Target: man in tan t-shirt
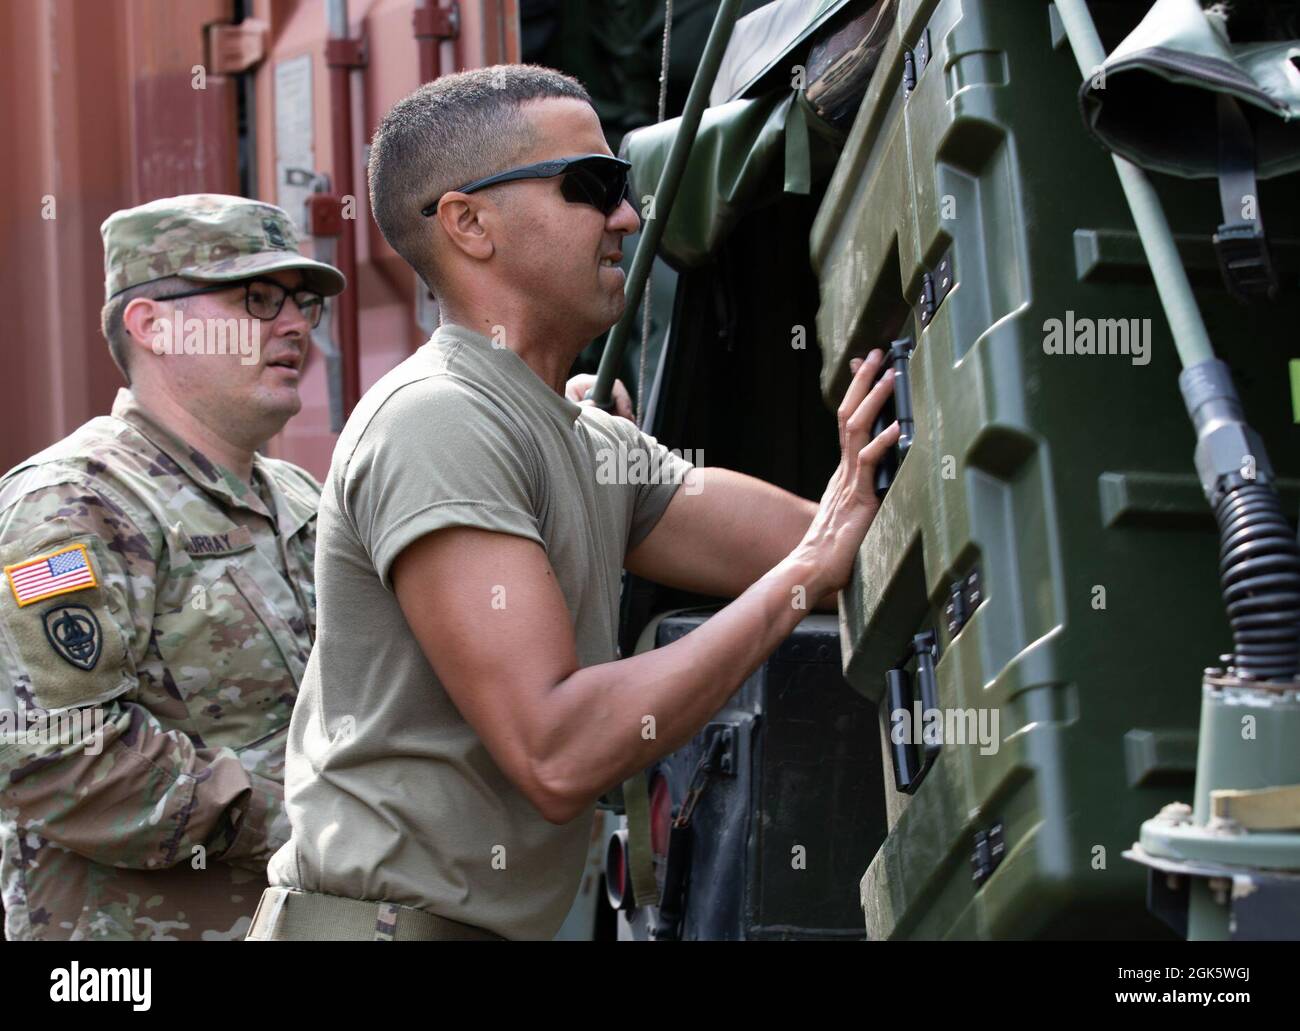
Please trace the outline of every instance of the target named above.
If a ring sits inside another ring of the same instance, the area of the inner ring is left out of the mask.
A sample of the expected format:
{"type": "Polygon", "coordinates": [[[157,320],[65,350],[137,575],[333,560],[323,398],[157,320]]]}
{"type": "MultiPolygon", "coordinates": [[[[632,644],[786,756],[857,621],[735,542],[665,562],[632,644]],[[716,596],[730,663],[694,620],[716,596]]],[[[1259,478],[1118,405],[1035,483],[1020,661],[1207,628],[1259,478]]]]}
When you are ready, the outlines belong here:
{"type": "Polygon", "coordinates": [[[893,383],[876,351],[861,362],[839,411],[842,460],[819,506],[752,478],[722,469],[692,469],[632,424],[564,398],[565,373],[584,345],[619,319],[624,303],[620,241],[639,226],[626,194],[625,165],[612,158],[588,96],[575,79],[535,66],[500,66],[436,79],[393,107],[374,137],[369,168],[372,211],[387,241],[419,272],[439,300],[442,325],[427,344],[368,391],[340,437],[322,499],[317,534],[318,633],[291,723],[285,778],[292,838],[274,857],[250,939],[550,938],[577,891],[597,796],[690,739],[792,630],[812,602],[841,589],[875,512],[874,466],[898,438],[896,424],[873,440],[868,435],[893,383]],[[680,642],[623,660],[615,645],[622,569],[666,585],[736,600],[680,642]],[[639,466],[653,476],[609,476],[639,466]]]}

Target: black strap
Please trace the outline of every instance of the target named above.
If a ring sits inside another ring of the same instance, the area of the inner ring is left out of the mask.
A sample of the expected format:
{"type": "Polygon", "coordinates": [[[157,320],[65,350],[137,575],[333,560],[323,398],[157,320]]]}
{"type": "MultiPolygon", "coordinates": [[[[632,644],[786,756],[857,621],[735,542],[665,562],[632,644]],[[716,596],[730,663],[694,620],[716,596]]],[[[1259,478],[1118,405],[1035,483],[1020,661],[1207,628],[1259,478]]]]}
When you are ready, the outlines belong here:
{"type": "Polygon", "coordinates": [[[1271,260],[1263,225],[1257,184],[1254,136],[1239,100],[1221,91],[1217,97],[1219,137],[1219,188],[1224,221],[1213,238],[1225,284],[1233,296],[1244,303],[1273,299],[1278,292],[1279,282],[1271,260]]]}

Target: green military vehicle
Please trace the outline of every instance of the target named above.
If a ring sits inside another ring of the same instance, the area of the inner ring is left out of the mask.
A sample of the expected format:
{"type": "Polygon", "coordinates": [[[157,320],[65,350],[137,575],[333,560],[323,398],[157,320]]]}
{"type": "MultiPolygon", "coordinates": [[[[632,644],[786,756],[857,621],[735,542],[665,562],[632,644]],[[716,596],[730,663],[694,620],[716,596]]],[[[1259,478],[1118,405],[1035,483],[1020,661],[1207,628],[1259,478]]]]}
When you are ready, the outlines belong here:
{"type": "MultiPolygon", "coordinates": [[[[639,386],[642,425],[666,444],[817,498],[838,456],[833,414],[853,357],[884,347],[896,376],[897,453],[877,484],[883,501],[836,617],[813,614],[696,739],[609,800],[623,827],[609,839],[606,879],[623,938],[1300,938],[1300,560],[1294,521],[1300,502],[1300,210],[1293,197],[1300,160],[1300,76],[1290,58],[1300,34],[1300,4],[1006,0],[786,0],[757,7],[723,0],[681,116],[631,132],[623,141],[646,223],[629,278],[629,311],[604,344],[598,399],[616,372],[639,386]],[[647,279],[653,318],[636,310],[647,279]]],[[[623,653],[667,644],[707,619],[716,602],[629,579],[624,588],[623,653]]]]}

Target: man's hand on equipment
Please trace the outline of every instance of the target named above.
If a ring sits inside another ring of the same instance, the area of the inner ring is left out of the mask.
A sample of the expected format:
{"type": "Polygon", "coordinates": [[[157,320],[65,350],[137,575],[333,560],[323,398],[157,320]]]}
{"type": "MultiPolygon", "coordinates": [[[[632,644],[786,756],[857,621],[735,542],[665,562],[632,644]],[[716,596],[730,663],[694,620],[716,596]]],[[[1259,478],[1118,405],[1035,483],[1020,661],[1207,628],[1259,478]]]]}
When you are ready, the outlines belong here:
{"type": "MultiPolygon", "coordinates": [[[[592,374],[577,374],[566,383],[565,398],[578,403],[584,403],[587,394],[595,385],[598,376],[592,374]]],[[[622,381],[616,379],[613,386],[612,396],[615,406],[614,414],[630,421],[634,421],[633,407],[630,395],[622,381]]]]}
{"type": "Polygon", "coordinates": [[[883,361],[883,352],[874,349],[865,359],[855,359],[849,364],[854,374],[837,413],[841,451],[840,463],[829,481],[818,510],[804,538],[791,556],[805,556],[824,578],[823,589],[840,590],[849,582],[853,561],[880,506],[875,493],[875,468],[899,439],[900,427],[896,421],[873,439],[869,434],[893,387],[893,370],[887,371],[872,385],[883,361]]]}

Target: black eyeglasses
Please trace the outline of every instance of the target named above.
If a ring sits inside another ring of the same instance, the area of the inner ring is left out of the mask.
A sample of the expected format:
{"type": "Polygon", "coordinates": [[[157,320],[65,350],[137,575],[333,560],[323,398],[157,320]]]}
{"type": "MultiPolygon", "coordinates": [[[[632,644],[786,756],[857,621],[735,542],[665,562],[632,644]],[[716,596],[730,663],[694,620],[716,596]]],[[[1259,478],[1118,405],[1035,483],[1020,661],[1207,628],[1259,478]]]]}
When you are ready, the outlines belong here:
{"type": "Polygon", "coordinates": [[[291,291],[273,280],[255,278],[236,283],[224,283],[156,298],[156,300],[172,300],[212,293],[228,291],[242,285],[245,290],[245,307],[250,316],[259,320],[272,321],[280,315],[286,297],[292,294],[295,304],[312,329],[320,324],[324,306],[324,297],[313,291],[302,289],[291,291]]]}
{"type": "MultiPolygon", "coordinates": [[[[449,192],[470,193],[498,184],[519,180],[549,178],[562,175],[561,192],[567,202],[592,205],[607,216],[613,213],[630,194],[628,175],[632,163],[603,154],[587,154],[545,161],[512,169],[477,180],[449,192]]],[[[442,196],[421,210],[425,217],[435,214],[442,196]]]]}

